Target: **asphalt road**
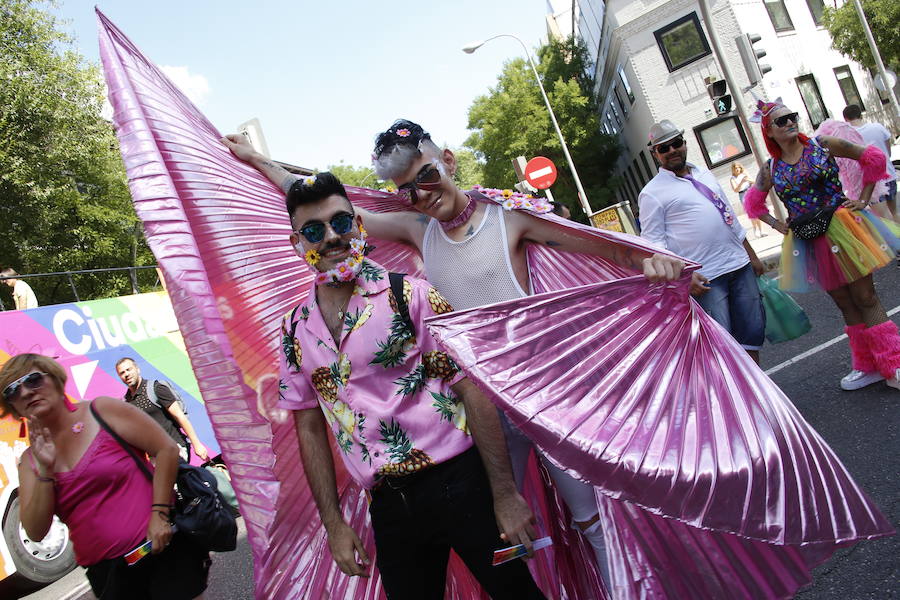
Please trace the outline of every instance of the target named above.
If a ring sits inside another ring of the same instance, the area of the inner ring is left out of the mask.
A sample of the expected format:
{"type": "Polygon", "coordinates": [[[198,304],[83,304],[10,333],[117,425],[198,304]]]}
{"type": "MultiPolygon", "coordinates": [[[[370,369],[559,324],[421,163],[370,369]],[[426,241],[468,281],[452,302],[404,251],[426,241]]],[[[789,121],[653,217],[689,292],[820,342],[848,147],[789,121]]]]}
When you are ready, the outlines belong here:
{"type": "MultiPolygon", "coordinates": [[[[839,390],[839,379],[851,369],[847,340],[842,340],[771,374],[772,378],[790,397],[804,416],[831,446],[857,481],[877,503],[895,527],[900,529],[900,393],[880,383],[852,393],[839,390]]],[[[883,600],[900,597],[900,535],[864,542],[840,551],[815,571],[813,583],[796,596],[803,600],[883,600]]],[[[763,369],[770,370],[843,334],[843,324],[836,309],[826,295],[818,292],[795,296],[809,316],[813,326],[812,331],[799,339],[763,348],[761,357],[763,369]]],[[[239,520],[240,534],[238,550],[215,556],[206,598],[210,600],[242,600],[253,598],[252,563],[243,522],[239,520]]],[[[39,592],[23,597],[29,600],[86,600],[94,598],[89,592],[68,595],[84,581],[83,571],[79,569],[65,578],[39,592]]],[[[900,323],[900,269],[891,266],[876,273],[876,287],[887,310],[898,308],[892,319],[900,323]]]]}

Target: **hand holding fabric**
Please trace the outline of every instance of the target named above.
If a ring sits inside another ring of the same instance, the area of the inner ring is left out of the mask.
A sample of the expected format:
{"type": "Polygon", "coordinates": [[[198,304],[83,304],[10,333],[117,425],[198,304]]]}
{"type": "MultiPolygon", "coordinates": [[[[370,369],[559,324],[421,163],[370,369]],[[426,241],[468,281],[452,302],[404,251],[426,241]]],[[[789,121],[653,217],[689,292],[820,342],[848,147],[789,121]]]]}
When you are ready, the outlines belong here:
{"type": "Polygon", "coordinates": [[[644,276],[650,281],[654,283],[665,281],[672,281],[677,280],[685,266],[684,262],[676,258],[666,255],[656,253],[642,261],[644,272],[644,276]]]}
{"type": "Polygon", "coordinates": [[[245,162],[250,162],[253,157],[257,154],[247,138],[242,134],[228,134],[220,140],[236,157],[245,162]]]}

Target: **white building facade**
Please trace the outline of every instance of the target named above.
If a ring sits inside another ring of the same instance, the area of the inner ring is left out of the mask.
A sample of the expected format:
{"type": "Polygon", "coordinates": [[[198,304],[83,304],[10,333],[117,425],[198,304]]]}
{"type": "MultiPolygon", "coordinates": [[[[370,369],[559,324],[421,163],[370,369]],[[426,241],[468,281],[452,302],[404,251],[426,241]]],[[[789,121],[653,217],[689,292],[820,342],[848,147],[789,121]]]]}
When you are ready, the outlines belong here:
{"type": "MultiPolygon", "coordinates": [[[[696,0],[551,0],[547,26],[551,35],[569,36],[573,31],[585,42],[593,61],[604,131],[619,136],[623,151],[615,173],[623,178],[617,196],[635,206],[639,190],[655,175],[657,168],[646,144],[651,124],[667,118],[685,130],[689,161],[714,172],[725,190],[730,190],[731,163],[739,161],[754,178],[758,167],[747,137],[753,134],[763,147],[757,124],[745,131],[735,113],[717,118],[704,80],[723,78],[696,0]]],[[[763,38],[753,46],[768,52],[760,61],[773,68],[751,92],[729,89],[734,103],[742,101],[752,114],[755,96],[768,100],[779,97],[800,115],[800,130],[810,134],[826,118],[842,119],[841,112],[848,103],[860,104],[865,119],[879,121],[890,127],[887,110],[867,70],[831,48],[830,34],[821,25],[823,0],[710,0],[711,17],[729,67],[741,87],[750,85],[734,38],[750,32],[763,38]]],[[[736,194],[732,195],[732,204],[741,212],[736,194]]]]}

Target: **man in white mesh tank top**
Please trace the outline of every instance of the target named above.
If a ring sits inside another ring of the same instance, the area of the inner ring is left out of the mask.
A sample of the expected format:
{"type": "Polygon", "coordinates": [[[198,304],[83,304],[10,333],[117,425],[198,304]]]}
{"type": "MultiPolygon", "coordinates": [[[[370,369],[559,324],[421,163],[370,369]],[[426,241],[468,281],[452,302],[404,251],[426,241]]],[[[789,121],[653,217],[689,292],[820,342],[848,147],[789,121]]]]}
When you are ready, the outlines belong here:
{"type": "MultiPolygon", "coordinates": [[[[376,173],[380,178],[393,181],[404,194],[414,212],[375,213],[357,209],[363,215],[368,231],[376,238],[407,243],[416,247],[422,255],[427,278],[457,311],[529,295],[532,291],[526,259],[526,243],[545,244],[561,250],[598,255],[624,267],[642,272],[651,282],[672,281],[679,277],[685,263],[668,256],[625,249],[597,239],[594,243],[567,233],[523,211],[506,211],[497,203],[475,201],[477,192],[460,190],[452,180],[458,165],[452,150],[439,148],[419,124],[399,119],[387,130],[377,136],[373,160],[376,173]]],[[[544,459],[545,465],[572,515],[574,524],[593,548],[599,568],[608,589],[609,574],[594,487],[571,477],[544,459]]],[[[251,164],[282,189],[290,188],[295,176],[252,149],[243,136],[231,134],[222,140],[237,157],[251,164]]],[[[504,427],[516,481],[521,487],[532,443],[503,417],[504,427]]]]}

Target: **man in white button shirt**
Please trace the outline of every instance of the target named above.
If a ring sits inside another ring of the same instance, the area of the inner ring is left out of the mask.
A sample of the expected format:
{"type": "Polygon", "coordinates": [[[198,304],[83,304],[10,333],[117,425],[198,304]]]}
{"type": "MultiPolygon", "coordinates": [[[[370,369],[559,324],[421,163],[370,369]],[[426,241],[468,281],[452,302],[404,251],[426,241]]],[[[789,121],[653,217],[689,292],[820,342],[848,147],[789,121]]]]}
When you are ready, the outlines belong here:
{"type": "Polygon", "coordinates": [[[758,364],[760,349],[764,341],[765,314],[755,276],[764,273],[764,268],[746,238],[746,234],[713,174],[686,161],[687,148],[682,131],[667,119],[651,127],[648,145],[660,165],[659,172],[642,190],[639,196],[640,220],[644,238],[678,255],[699,263],[701,276],[694,279],[691,292],[707,313],[728,330],[758,364]]]}

